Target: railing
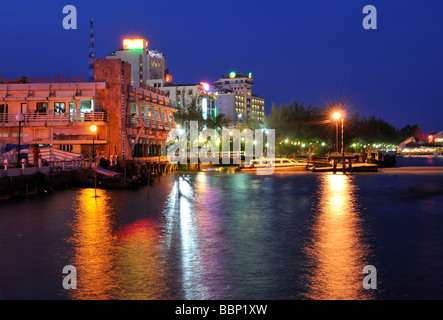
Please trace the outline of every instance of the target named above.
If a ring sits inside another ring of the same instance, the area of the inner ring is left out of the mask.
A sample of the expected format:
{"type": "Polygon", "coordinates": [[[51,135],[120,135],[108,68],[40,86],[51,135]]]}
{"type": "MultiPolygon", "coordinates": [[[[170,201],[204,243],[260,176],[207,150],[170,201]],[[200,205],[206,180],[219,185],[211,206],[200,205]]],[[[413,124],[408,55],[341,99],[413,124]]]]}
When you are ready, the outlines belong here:
{"type": "MultiPolygon", "coordinates": [[[[53,123],[76,122],[91,122],[98,121],[107,122],[107,114],[104,112],[92,112],[76,114],[76,115],[68,113],[53,113],[49,114],[45,112],[37,112],[32,113],[29,112],[24,114],[24,119],[22,123],[31,125],[36,123],[49,122],[53,123]]],[[[16,119],[17,113],[0,113],[0,125],[9,124],[18,125],[18,121],[16,119]]]]}
{"type": "Polygon", "coordinates": [[[141,124],[142,120],[144,124],[148,126],[166,126],[173,127],[175,122],[171,121],[163,121],[159,119],[157,119],[144,115],[141,116],[137,115],[132,115],[131,118],[131,123],[134,124],[141,124]]]}
{"type": "Polygon", "coordinates": [[[81,168],[86,167],[85,160],[78,158],[79,159],[66,160],[68,159],[56,160],[55,158],[47,161],[44,161],[41,159],[38,160],[38,166],[29,166],[27,159],[22,159],[21,164],[21,168],[17,168],[11,167],[14,163],[12,163],[7,160],[5,160],[0,169],[0,177],[10,177],[26,175],[32,175],[38,173],[50,173],[60,171],[68,171],[77,170],[81,168]]]}

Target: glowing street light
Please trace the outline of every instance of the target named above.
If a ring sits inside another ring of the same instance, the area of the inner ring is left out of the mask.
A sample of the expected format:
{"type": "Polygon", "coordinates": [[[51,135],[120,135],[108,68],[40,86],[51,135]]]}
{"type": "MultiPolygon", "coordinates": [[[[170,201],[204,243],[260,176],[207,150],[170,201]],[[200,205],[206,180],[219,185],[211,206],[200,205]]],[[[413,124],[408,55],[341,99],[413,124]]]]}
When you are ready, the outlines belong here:
{"type": "Polygon", "coordinates": [[[342,155],[344,155],[343,136],[343,125],[344,119],[343,115],[339,112],[335,112],[333,115],[333,119],[335,120],[336,126],[336,153],[338,153],[338,122],[341,118],[342,132],[342,134],[341,139],[342,137],[341,146],[341,151],[342,155]]]}

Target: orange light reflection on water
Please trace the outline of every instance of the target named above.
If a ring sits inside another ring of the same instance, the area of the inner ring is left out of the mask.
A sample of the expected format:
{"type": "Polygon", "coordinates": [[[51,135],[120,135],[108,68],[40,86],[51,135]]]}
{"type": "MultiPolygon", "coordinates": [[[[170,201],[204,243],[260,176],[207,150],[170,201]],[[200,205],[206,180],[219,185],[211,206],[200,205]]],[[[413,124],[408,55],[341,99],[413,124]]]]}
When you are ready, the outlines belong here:
{"type": "Polygon", "coordinates": [[[115,242],[112,231],[112,211],[109,205],[109,196],[107,192],[98,188],[97,191],[98,198],[94,197],[94,189],[82,189],[74,201],[74,209],[76,213],[74,231],[74,236],[69,240],[73,243],[75,252],[73,265],[76,267],[78,279],[78,289],[72,291],[72,297],[75,299],[102,300],[111,298],[115,288],[115,277],[114,256],[115,256],[113,243],[115,242]]]}
{"type": "Polygon", "coordinates": [[[362,273],[363,267],[368,264],[369,247],[362,242],[363,228],[359,215],[358,200],[356,196],[356,187],[352,178],[342,174],[326,174],[318,177],[321,179],[318,205],[315,209],[316,215],[313,227],[313,243],[307,250],[308,256],[312,260],[313,270],[308,278],[309,288],[305,298],[321,300],[350,300],[371,298],[371,293],[361,287],[364,276],[362,273]]]}
{"type": "Polygon", "coordinates": [[[154,221],[148,219],[144,219],[136,222],[119,231],[119,247],[117,259],[120,277],[119,280],[119,291],[116,299],[147,300],[163,299],[167,297],[167,287],[165,279],[165,274],[167,267],[162,263],[163,259],[160,250],[159,238],[161,233],[154,221]]]}

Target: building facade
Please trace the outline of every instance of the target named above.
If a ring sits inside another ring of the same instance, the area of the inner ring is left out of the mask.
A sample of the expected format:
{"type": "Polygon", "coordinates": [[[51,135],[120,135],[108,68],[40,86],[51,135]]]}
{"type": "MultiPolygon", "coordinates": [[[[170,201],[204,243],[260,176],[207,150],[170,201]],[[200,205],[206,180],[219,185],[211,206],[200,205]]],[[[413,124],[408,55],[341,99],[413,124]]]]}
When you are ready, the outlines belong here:
{"type": "MultiPolygon", "coordinates": [[[[241,99],[234,99],[232,105],[228,107],[227,102],[222,104],[225,104],[224,110],[226,114],[236,113],[236,114],[232,120],[237,121],[238,116],[242,119],[248,120],[253,117],[260,121],[264,120],[265,113],[264,109],[265,105],[265,100],[257,95],[252,93],[253,81],[252,75],[250,72],[247,76],[241,73],[231,72],[228,76],[223,76],[217,81],[212,84],[218,94],[223,96],[223,100],[226,93],[230,93],[238,95],[242,97],[241,99]],[[230,111],[227,110],[229,107],[230,111]]],[[[231,97],[226,100],[232,101],[231,97]]]]}
{"type": "Polygon", "coordinates": [[[211,118],[216,117],[218,112],[217,105],[217,98],[215,94],[207,83],[191,84],[174,84],[166,84],[160,90],[164,90],[165,94],[170,100],[170,105],[178,109],[186,110],[193,105],[202,110],[202,115],[205,120],[211,118]]]}
{"type": "Polygon", "coordinates": [[[106,56],[106,59],[119,59],[130,64],[131,66],[131,84],[132,86],[144,88],[149,87],[153,87],[157,88],[163,86],[168,78],[169,80],[165,54],[156,50],[152,50],[148,48],[148,41],[142,38],[136,38],[132,39],[123,39],[123,48],[115,51],[106,56]]]}
{"type": "Polygon", "coordinates": [[[81,154],[89,158],[94,143],[96,154],[104,157],[117,156],[121,159],[136,160],[159,156],[164,153],[169,131],[175,127],[174,118],[175,109],[170,107],[169,100],[160,90],[150,87],[144,89],[131,85],[131,65],[119,59],[95,59],[94,64],[95,81],[86,83],[42,83],[0,84],[0,144],[18,144],[20,124],[20,144],[47,146],[81,154]],[[98,128],[94,134],[90,129],[93,124],[98,128]],[[18,114],[23,115],[23,121],[19,121],[18,114]]]}

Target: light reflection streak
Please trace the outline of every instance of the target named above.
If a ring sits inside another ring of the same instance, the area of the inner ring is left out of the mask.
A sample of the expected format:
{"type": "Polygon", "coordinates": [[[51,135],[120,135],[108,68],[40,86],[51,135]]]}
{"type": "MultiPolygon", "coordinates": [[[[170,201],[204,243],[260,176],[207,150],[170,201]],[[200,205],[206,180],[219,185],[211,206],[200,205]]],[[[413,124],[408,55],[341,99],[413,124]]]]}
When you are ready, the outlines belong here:
{"type": "Polygon", "coordinates": [[[368,263],[369,247],[363,243],[363,228],[356,195],[356,187],[353,181],[353,177],[339,174],[329,174],[319,176],[321,183],[319,194],[319,202],[316,211],[317,215],[313,227],[313,244],[307,248],[308,257],[312,262],[312,269],[307,281],[309,287],[305,298],[324,300],[343,300],[366,299],[370,298],[371,293],[362,288],[363,275],[362,270],[364,266],[372,263],[368,263]]]}
{"type": "Polygon", "coordinates": [[[187,300],[215,299],[224,295],[226,290],[223,286],[223,260],[220,256],[220,251],[224,251],[224,244],[217,232],[222,227],[218,224],[216,215],[220,211],[213,200],[217,193],[216,188],[208,188],[211,178],[202,173],[193,176],[179,175],[169,196],[166,212],[165,241],[168,248],[179,248],[181,279],[183,298],[187,300]]]}
{"type": "Polygon", "coordinates": [[[74,233],[70,241],[74,246],[75,252],[73,265],[76,267],[78,278],[78,289],[72,291],[72,297],[75,299],[96,300],[110,299],[115,289],[116,270],[114,264],[114,256],[115,240],[112,234],[112,220],[110,215],[112,211],[109,205],[110,198],[107,192],[97,188],[97,198],[94,197],[94,189],[82,189],[74,201],[74,210],[76,214],[75,218],[74,233]]]}
{"type": "Polygon", "coordinates": [[[178,238],[178,242],[180,251],[182,278],[182,283],[185,300],[204,299],[208,294],[208,289],[203,282],[198,280],[202,269],[200,252],[199,248],[196,221],[196,210],[194,206],[195,196],[193,188],[193,182],[190,176],[186,175],[178,175],[177,181],[175,182],[168,200],[170,204],[167,209],[166,216],[166,240],[169,248],[174,246],[173,242],[178,238]],[[179,234],[175,234],[178,228],[179,234]]]}
{"type": "Polygon", "coordinates": [[[119,273],[121,276],[119,279],[119,290],[117,299],[145,300],[160,299],[165,299],[168,290],[165,279],[165,271],[166,267],[163,262],[158,241],[160,237],[160,231],[155,222],[148,219],[143,219],[125,227],[118,232],[119,243],[118,260],[119,273]]]}

